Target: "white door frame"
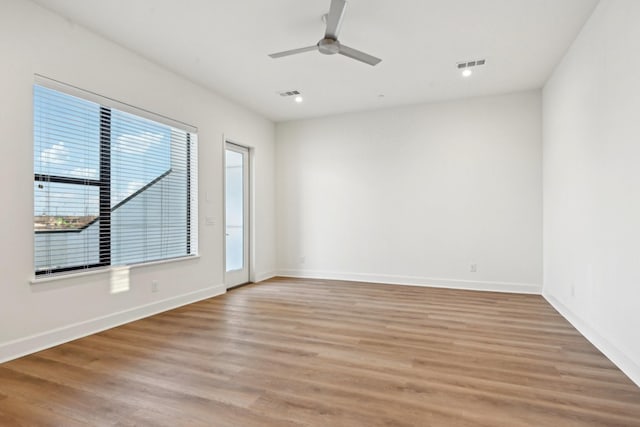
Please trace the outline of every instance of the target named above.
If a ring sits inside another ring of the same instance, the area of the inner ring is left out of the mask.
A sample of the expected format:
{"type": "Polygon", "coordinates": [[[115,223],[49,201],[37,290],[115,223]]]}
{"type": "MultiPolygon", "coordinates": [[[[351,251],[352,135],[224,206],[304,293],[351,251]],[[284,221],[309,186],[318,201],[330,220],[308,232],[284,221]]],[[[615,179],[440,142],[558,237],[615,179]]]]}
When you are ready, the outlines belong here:
{"type": "Polygon", "coordinates": [[[227,289],[247,283],[251,282],[253,273],[253,239],[252,214],[253,210],[252,205],[253,196],[252,173],[252,149],[249,147],[224,138],[223,149],[223,193],[224,197],[223,210],[223,266],[224,282],[227,289]],[[226,212],[226,153],[227,149],[243,154],[243,186],[244,190],[243,195],[243,266],[242,270],[236,270],[227,272],[226,265],[227,258],[226,253],[227,246],[226,231],[227,227],[226,212]]]}

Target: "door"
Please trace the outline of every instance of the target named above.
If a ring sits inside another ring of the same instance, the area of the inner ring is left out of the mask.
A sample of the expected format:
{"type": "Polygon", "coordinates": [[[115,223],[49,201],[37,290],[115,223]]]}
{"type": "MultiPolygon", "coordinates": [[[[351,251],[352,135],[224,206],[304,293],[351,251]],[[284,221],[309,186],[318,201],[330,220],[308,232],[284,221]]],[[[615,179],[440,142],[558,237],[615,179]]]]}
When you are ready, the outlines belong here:
{"type": "Polygon", "coordinates": [[[227,289],[239,285],[249,282],[249,166],[249,149],[226,141],[225,154],[225,261],[226,266],[225,281],[227,289]]]}

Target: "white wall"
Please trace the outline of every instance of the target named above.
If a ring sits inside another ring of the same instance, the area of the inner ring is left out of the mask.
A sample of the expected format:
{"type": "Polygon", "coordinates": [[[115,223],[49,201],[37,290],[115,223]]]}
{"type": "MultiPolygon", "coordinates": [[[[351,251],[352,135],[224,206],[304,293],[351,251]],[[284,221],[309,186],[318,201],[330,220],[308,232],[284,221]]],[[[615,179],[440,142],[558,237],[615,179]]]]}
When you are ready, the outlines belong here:
{"type": "Polygon", "coordinates": [[[31,3],[23,0],[1,0],[0,5],[0,167],[2,214],[0,225],[0,361],[49,345],[174,306],[223,292],[222,176],[223,134],[239,143],[255,147],[255,274],[257,278],[267,277],[275,272],[274,143],[275,130],[273,123],[31,3]],[[200,259],[134,268],[130,273],[130,291],[111,295],[108,273],[31,285],[28,280],[33,276],[33,183],[32,92],[34,72],[199,127],[200,259]],[[151,280],[159,280],[159,293],[151,293],[151,280]],[[205,225],[205,217],[213,217],[215,225],[205,225]]]}
{"type": "Polygon", "coordinates": [[[278,245],[279,274],[287,275],[528,292],[540,292],[542,271],[541,140],[541,95],[539,91],[383,110],[277,124],[276,130],[278,245]],[[470,263],[477,263],[477,273],[470,272],[470,263]]]}
{"type": "Polygon", "coordinates": [[[546,85],[543,92],[544,186],[544,296],[640,386],[640,96],[638,73],[640,66],[640,3],[636,0],[602,0],[592,16],[546,85]]]}

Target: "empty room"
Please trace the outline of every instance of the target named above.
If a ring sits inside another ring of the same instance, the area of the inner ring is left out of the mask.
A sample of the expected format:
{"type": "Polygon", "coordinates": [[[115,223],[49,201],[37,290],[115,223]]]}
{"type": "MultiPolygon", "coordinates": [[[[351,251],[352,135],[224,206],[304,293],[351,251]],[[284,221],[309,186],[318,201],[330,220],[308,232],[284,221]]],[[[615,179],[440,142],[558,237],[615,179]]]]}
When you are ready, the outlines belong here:
{"type": "Polygon", "coordinates": [[[0,426],[365,426],[640,426],[640,82],[640,0],[185,0],[0,0],[0,193],[3,205],[0,231],[0,426]]]}

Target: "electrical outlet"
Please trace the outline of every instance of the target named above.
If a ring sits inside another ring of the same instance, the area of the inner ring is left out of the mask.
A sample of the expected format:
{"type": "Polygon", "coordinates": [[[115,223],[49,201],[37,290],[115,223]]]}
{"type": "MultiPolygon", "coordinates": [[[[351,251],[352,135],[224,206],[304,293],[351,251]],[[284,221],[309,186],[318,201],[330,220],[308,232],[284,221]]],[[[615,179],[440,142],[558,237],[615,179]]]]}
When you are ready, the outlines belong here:
{"type": "Polygon", "coordinates": [[[159,291],[159,284],[157,280],[153,280],[151,283],[151,292],[153,292],[154,293],[159,291]]]}
{"type": "Polygon", "coordinates": [[[470,272],[477,272],[477,264],[470,264],[470,272]]]}

